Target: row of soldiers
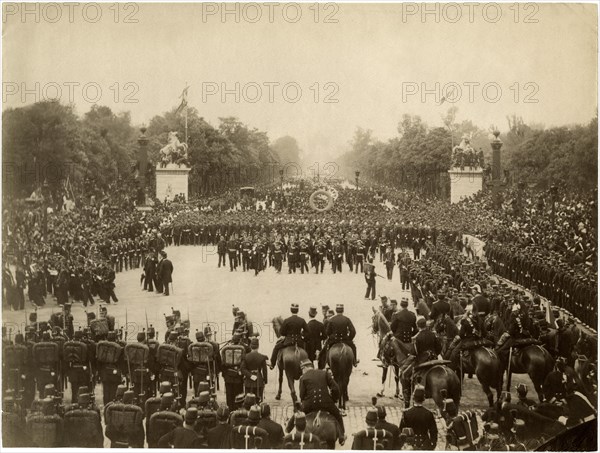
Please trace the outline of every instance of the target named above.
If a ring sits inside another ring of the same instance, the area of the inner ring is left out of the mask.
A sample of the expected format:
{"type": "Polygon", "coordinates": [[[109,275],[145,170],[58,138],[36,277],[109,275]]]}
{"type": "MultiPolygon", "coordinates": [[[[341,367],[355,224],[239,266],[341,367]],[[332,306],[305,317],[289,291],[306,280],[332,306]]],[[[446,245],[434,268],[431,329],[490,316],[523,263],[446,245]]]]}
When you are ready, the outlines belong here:
{"type": "MultiPolygon", "coordinates": [[[[388,279],[392,278],[393,269],[396,263],[395,242],[386,237],[378,238],[372,234],[369,238],[365,230],[361,234],[353,233],[343,237],[328,234],[297,236],[292,234],[287,239],[279,233],[256,235],[245,234],[240,237],[233,235],[226,241],[222,235],[217,245],[218,259],[218,267],[225,266],[228,257],[230,273],[241,267],[244,272],[253,269],[256,274],[270,266],[280,273],[283,268],[283,262],[287,262],[288,273],[309,273],[311,268],[316,273],[323,273],[326,261],[333,273],[342,272],[342,263],[346,262],[350,272],[363,272],[365,264],[375,259],[378,254],[380,261],[384,261],[388,270],[388,279]]],[[[412,244],[417,258],[425,240],[412,244]]],[[[406,270],[401,264],[404,254],[400,254],[397,260],[401,269],[406,270]]]]}
{"type": "Polygon", "coordinates": [[[553,301],[554,304],[572,313],[592,328],[597,328],[597,293],[596,284],[585,277],[578,275],[576,271],[564,263],[539,255],[532,251],[520,251],[493,242],[486,245],[486,254],[491,267],[496,274],[529,288],[536,287],[541,295],[553,301]]]}
{"type": "Polygon", "coordinates": [[[416,240],[431,239],[435,244],[440,233],[454,237],[459,233],[410,223],[402,223],[389,221],[385,224],[366,219],[358,226],[348,223],[344,224],[323,222],[302,219],[300,215],[295,219],[291,216],[269,219],[267,213],[261,213],[250,219],[237,218],[225,219],[212,218],[221,216],[225,217],[246,216],[245,212],[235,213],[188,213],[186,215],[192,214],[198,216],[196,225],[180,225],[176,216],[172,223],[161,226],[160,232],[166,246],[191,245],[217,245],[221,238],[249,236],[270,237],[277,234],[287,238],[292,237],[321,236],[327,233],[331,236],[345,237],[351,234],[366,235],[368,239],[377,238],[378,242],[389,242],[392,248],[405,247],[410,247],[416,240]]]}

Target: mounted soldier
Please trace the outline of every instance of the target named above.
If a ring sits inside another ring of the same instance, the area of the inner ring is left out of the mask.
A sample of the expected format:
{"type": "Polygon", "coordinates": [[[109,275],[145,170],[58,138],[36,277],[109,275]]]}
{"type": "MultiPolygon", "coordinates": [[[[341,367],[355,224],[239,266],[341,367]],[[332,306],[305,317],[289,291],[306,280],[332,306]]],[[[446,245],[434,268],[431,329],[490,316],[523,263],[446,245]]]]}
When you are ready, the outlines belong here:
{"type": "Polygon", "coordinates": [[[279,334],[280,336],[273,349],[270,362],[271,371],[276,366],[280,350],[291,345],[296,345],[301,348],[305,348],[304,340],[307,330],[307,324],[305,320],[298,316],[299,307],[298,304],[291,304],[290,310],[292,315],[285,319],[281,325],[279,334]]]}
{"type": "Polygon", "coordinates": [[[307,359],[301,363],[302,371],[302,375],[299,382],[299,394],[304,412],[309,413],[314,411],[323,410],[331,414],[337,420],[339,431],[339,440],[342,445],[345,440],[345,432],[343,420],[339,409],[335,403],[339,399],[340,389],[330,371],[321,369],[315,370],[311,361],[307,359]]]}
{"type": "Polygon", "coordinates": [[[344,312],[344,304],[336,304],[336,314],[328,321],[325,333],[327,337],[323,350],[319,357],[319,368],[324,368],[327,358],[327,354],[331,346],[337,343],[343,343],[349,346],[353,352],[354,362],[353,364],[355,368],[358,363],[356,347],[353,340],[356,335],[356,331],[351,320],[343,314],[344,312]]]}
{"type": "Polygon", "coordinates": [[[455,371],[460,368],[460,363],[461,351],[468,351],[477,345],[481,345],[481,334],[478,328],[478,320],[473,313],[469,313],[461,319],[459,333],[452,341],[447,350],[445,355],[453,364],[455,371]]]}

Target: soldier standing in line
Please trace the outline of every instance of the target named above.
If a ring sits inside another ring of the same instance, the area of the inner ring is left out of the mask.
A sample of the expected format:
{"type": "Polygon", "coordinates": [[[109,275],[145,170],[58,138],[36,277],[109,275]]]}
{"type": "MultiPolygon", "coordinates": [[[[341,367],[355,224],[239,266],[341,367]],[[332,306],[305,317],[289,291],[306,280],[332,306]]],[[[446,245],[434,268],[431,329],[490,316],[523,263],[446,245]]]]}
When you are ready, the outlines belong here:
{"type": "Polygon", "coordinates": [[[246,352],[244,346],[240,345],[241,335],[237,332],[232,335],[231,343],[223,347],[221,351],[222,370],[223,378],[225,382],[225,388],[227,405],[232,411],[235,407],[235,397],[239,394],[243,392],[243,379],[240,368],[246,352]]]}
{"type": "Polygon", "coordinates": [[[391,248],[391,247],[388,246],[386,250],[385,255],[384,257],[388,280],[391,281],[393,276],[393,272],[395,265],[395,255],[391,248]]]}
{"type": "Polygon", "coordinates": [[[257,397],[258,402],[262,402],[265,386],[268,380],[267,369],[267,361],[268,357],[258,352],[259,344],[258,338],[253,337],[250,342],[251,353],[246,354],[241,364],[241,372],[244,376],[244,386],[247,392],[254,393],[257,397]]]}

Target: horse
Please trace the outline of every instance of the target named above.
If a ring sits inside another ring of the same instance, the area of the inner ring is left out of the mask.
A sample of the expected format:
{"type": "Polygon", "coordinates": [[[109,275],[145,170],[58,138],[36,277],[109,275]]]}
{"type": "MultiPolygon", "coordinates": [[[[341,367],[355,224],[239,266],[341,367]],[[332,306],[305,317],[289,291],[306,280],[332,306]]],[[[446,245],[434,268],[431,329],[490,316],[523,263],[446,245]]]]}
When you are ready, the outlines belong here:
{"type": "Polygon", "coordinates": [[[327,449],[335,449],[336,442],[339,437],[338,432],[338,424],[335,418],[331,414],[326,411],[317,410],[306,415],[306,432],[311,433],[319,437],[321,441],[327,444],[327,449]]]}
{"type": "Polygon", "coordinates": [[[354,356],[352,349],[344,343],[335,343],[329,347],[327,358],[327,362],[331,370],[333,377],[340,389],[340,394],[338,402],[338,406],[343,414],[346,409],[346,403],[349,399],[348,392],[349,381],[353,366],[354,356]]]}
{"type": "Polygon", "coordinates": [[[548,373],[551,372],[554,366],[554,360],[548,351],[538,344],[529,344],[517,350],[513,350],[512,355],[507,373],[507,389],[509,392],[512,374],[527,374],[530,378],[541,402],[543,399],[542,385],[548,373]]]}
{"type": "Polygon", "coordinates": [[[177,136],[177,132],[172,131],[168,133],[168,142],[159,152],[161,162],[161,166],[164,167],[169,163],[175,163],[179,164],[187,162],[188,144],[180,142],[177,136]]]}
{"type": "MultiPolygon", "coordinates": [[[[382,363],[382,390],[376,395],[383,398],[385,389],[385,383],[390,365],[393,369],[396,388],[394,397],[399,398],[400,367],[397,363],[394,363],[394,352],[392,348],[385,348],[384,339],[389,330],[389,324],[382,324],[380,327],[378,323],[378,318],[375,314],[372,318],[372,333],[378,335],[379,354],[378,357],[382,363]]],[[[373,308],[374,313],[377,313],[377,309],[373,308]]]]}
{"type": "MultiPolygon", "coordinates": [[[[427,370],[424,375],[425,379],[417,382],[425,386],[426,396],[432,398],[441,412],[444,401],[448,396],[453,399],[457,407],[459,406],[461,394],[461,381],[453,370],[443,364],[436,364],[427,370]]],[[[373,321],[377,326],[377,330],[380,336],[382,344],[387,345],[393,349],[394,353],[394,364],[402,367],[408,357],[415,354],[413,345],[407,346],[394,337],[389,335],[390,329],[390,325],[383,315],[379,310],[373,309],[374,313],[373,321]]],[[[409,388],[404,388],[405,400],[405,404],[409,401],[411,392],[409,388]]],[[[411,384],[405,380],[404,385],[407,386],[411,384]]]]}
{"type": "MultiPolygon", "coordinates": [[[[283,375],[285,373],[293,402],[297,402],[297,395],[295,389],[295,381],[300,379],[302,373],[301,370],[300,363],[304,360],[308,359],[308,354],[304,349],[296,345],[291,345],[282,349],[277,359],[277,365],[279,372],[279,377],[278,381],[279,385],[277,394],[276,395],[276,400],[280,400],[282,391],[283,375]]],[[[275,333],[279,337],[280,328],[283,322],[282,317],[277,317],[272,320],[275,333]]]]}
{"type": "Polygon", "coordinates": [[[496,390],[496,396],[499,400],[502,391],[503,375],[503,371],[501,362],[495,351],[486,346],[482,345],[470,350],[466,358],[460,357],[460,374],[461,382],[464,378],[464,374],[475,374],[482,388],[488,399],[489,406],[492,407],[494,403],[494,396],[491,390],[492,388],[496,390]]]}

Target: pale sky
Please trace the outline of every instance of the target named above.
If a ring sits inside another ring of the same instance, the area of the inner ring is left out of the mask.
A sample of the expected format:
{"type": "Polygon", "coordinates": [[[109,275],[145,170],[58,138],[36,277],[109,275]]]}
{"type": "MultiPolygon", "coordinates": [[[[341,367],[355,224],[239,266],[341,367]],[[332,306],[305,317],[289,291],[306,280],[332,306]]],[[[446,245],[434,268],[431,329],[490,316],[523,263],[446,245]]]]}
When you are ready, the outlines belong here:
{"type": "Polygon", "coordinates": [[[182,89],[189,83],[189,103],[216,127],[221,116],[236,116],[245,123],[267,131],[272,141],[283,135],[295,136],[306,153],[319,159],[334,157],[344,151],[356,127],[370,128],[379,139],[393,138],[402,113],[418,114],[431,126],[441,125],[441,115],[452,105],[459,107],[458,120],[469,119],[486,130],[493,123],[503,131],[507,129],[506,115],[516,113],[528,121],[550,126],[589,122],[597,110],[597,7],[592,4],[539,4],[539,9],[521,4],[499,4],[499,9],[459,4],[459,8],[430,4],[428,8],[439,13],[422,16],[422,6],[414,4],[339,4],[337,8],[320,4],[316,22],[314,4],[297,4],[299,8],[257,4],[237,6],[239,23],[233,13],[222,18],[223,4],[142,4],[119,5],[118,23],[115,4],[101,4],[99,21],[92,23],[99,11],[79,6],[70,11],[63,5],[60,11],[29,5],[36,14],[23,15],[22,6],[3,7],[3,108],[25,106],[45,96],[55,97],[59,85],[63,102],[68,102],[70,84],[78,114],[87,112],[95,99],[117,112],[130,110],[134,124],[147,123],[154,116],[177,106],[182,89]],[[449,97],[461,96],[455,103],[436,104],[435,85],[457,84],[462,91],[447,89],[449,97]],[[223,84],[232,92],[221,98],[223,84]],[[432,90],[422,101],[421,88],[432,90]],[[302,91],[297,102],[292,102],[299,86],[302,91]],[[23,87],[34,91],[23,98],[23,87]],[[125,23],[127,14],[138,23],[125,23]],[[238,82],[239,103],[234,98],[238,82]],[[324,23],[327,16],[338,23],[324,23]],[[124,103],[126,96],[138,103],[124,103]],[[338,103],[324,103],[326,96],[338,103]],[[82,87],[89,84],[85,99],[82,87]],[[499,10],[502,16],[494,23],[499,10]]]}

